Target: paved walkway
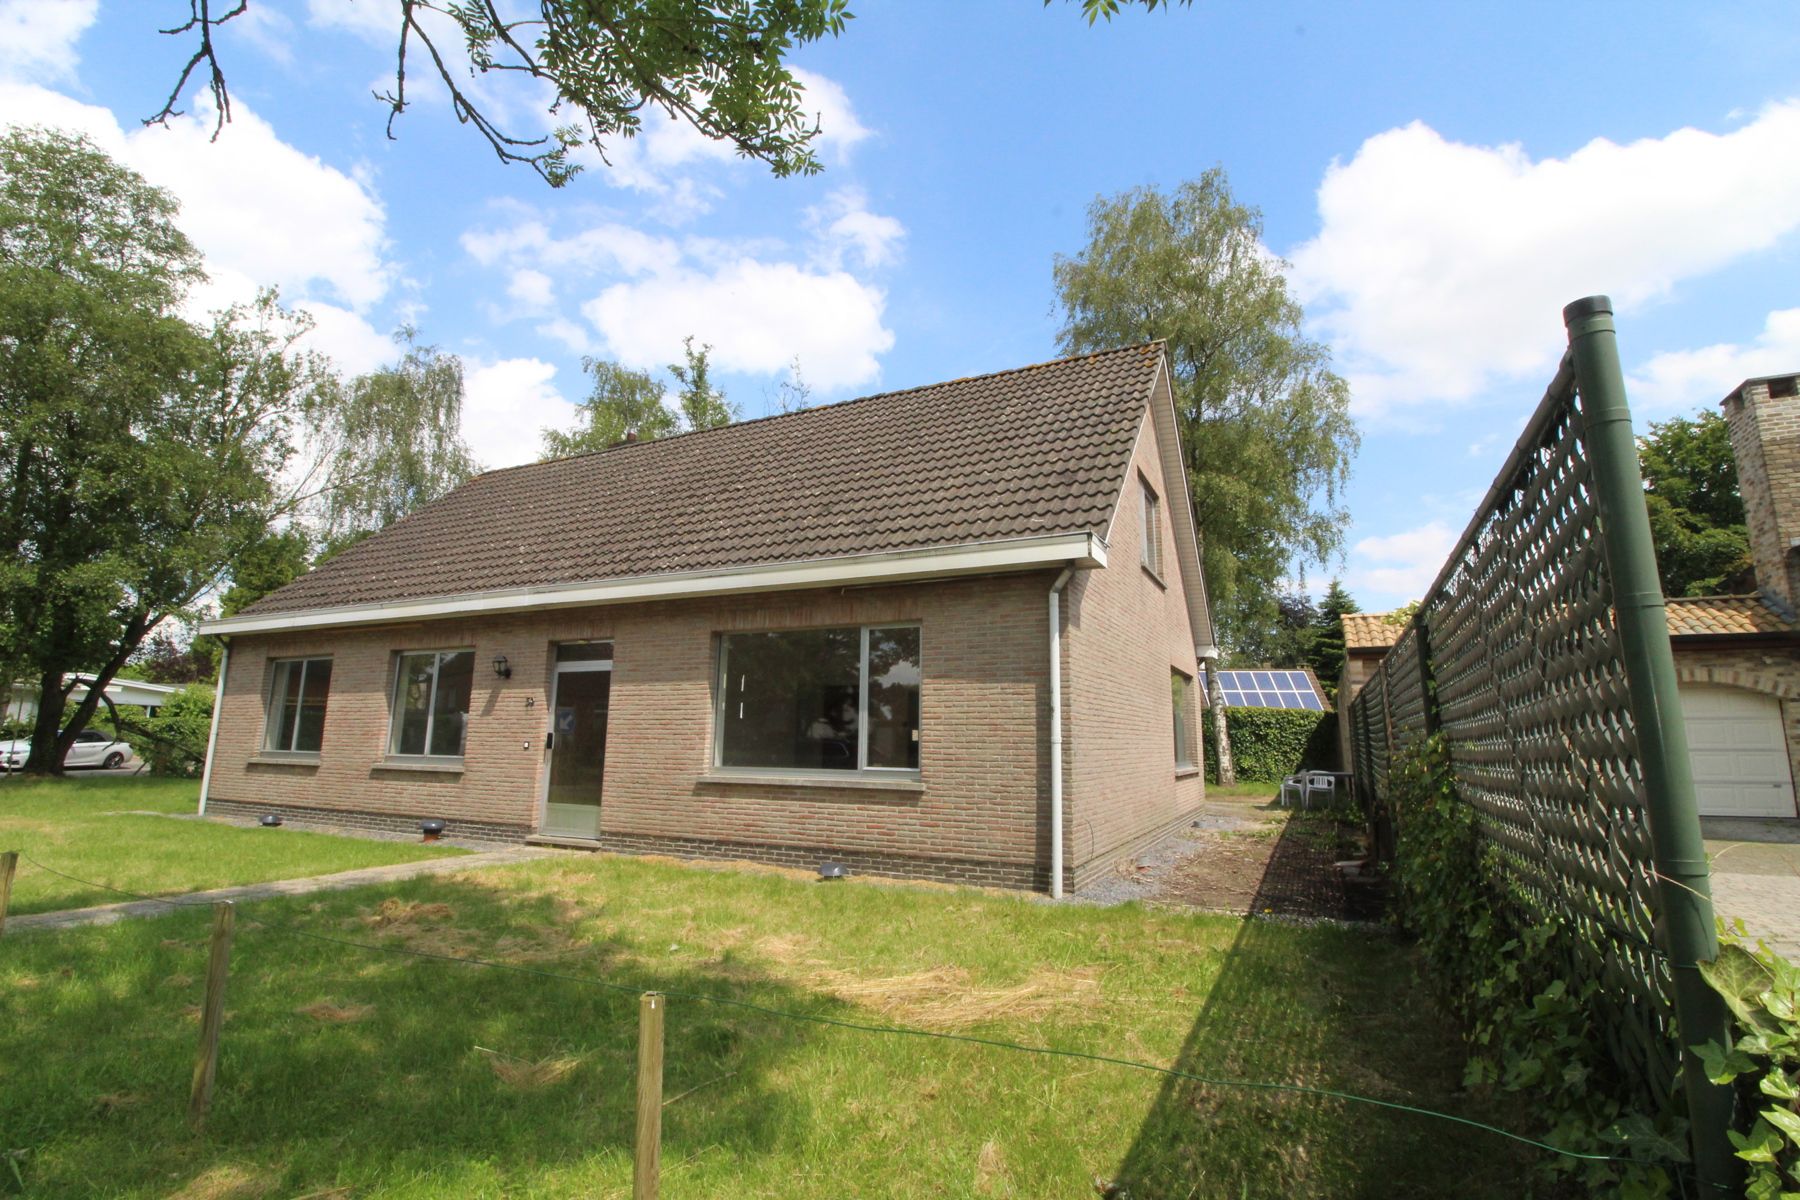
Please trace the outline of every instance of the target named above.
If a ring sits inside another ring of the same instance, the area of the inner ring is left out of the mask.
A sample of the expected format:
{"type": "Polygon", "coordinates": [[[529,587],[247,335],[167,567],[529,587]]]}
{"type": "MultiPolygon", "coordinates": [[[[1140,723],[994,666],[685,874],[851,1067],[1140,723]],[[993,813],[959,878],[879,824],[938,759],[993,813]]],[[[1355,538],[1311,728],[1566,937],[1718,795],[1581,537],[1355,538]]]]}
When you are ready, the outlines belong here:
{"type": "Polygon", "coordinates": [[[1741,918],[1750,934],[1759,937],[1790,961],[1800,962],[1800,845],[1793,842],[1748,841],[1709,837],[1706,844],[1712,867],[1712,888],[1717,914],[1726,919],[1741,918]]]}
{"type": "Polygon", "coordinates": [[[299,895],[408,880],[412,878],[506,865],[557,855],[558,851],[530,846],[513,846],[505,849],[293,879],[238,886],[148,900],[138,900],[86,908],[7,917],[6,934],[26,930],[52,930],[114,923],[128,919],[163,915],[172,911],[171,902],[187,905],[200,905],[222,900],[240,902],[299,895]]]}

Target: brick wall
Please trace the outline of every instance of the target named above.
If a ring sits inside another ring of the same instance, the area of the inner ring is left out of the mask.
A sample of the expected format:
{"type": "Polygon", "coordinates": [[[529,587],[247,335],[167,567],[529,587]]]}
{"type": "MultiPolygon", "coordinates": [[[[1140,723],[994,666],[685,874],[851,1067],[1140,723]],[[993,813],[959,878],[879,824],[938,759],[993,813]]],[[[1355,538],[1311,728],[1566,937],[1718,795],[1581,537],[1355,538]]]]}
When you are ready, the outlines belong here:
{"type": "Polygon", "coordinates": [[[729,857],[811,858],[829,854],[890,863],[890,872],[1022,885],[1040,878],[1048,857],[1042,799],[1047,793],[1047,591],[1052,574],[1028,574],[865,589],[821,590],[466,619],[287,635],[247,635],[234,638],[211,787],[212,798],[231,805],[307,808],[325,813],[440,818],[526,832],[538,826],[554,642],[613,639],[615,661],[601,821],[602,843],[691,853],[698,840],[729,844],[729,857]],[[920,622],[923,656],[921,787],[895,790],[709,782],[717,634],[724,631],[896,622],[920,622]],[[475,650],[475,682],[462,771],[437,773],[395,769],[385,761],[396,651],[463,647],[475,650]],[[323,654],[334,658],[322,751],[313,765],[258,761],[273,659],[323,654]],[[512,678],[497,678],[489,664],[500,653],[510,659],[512,678]]]}
{"type": "Polygon", "coordinates": [[[1181,502],[1179,486],[1171,487],[1164,475],[1157,424],[1147,412],[1108,541],[1108,567],[1075,574],[1068,587],[1065,657],[1065,768],[1068,799],[1066,860],[1078,881],[1089,877],[1190,816],[1205,798],[1201,758],[1201,690],[1187,601],[1177,564],[1169,505],[1181,502]],[[1173,668],[1194,679],[1188,721],[1195,769],[1178,775],[1175,766],[1170,674],[1173,668]],[[1152,576],[1141,564],[1143,521],[1139,496],[1141,476],[1164,503],[1162,577],[1152,576]]]}
{"type": "Polygon", "coordinates": [[[1800,561],[1793,548],[1800,535],[1800,400],[1790,379],[1747,382],[1723,402],[1745,507],[1754,567],[1759,587],[1793,613],[1800,598],[1800,561]]]}

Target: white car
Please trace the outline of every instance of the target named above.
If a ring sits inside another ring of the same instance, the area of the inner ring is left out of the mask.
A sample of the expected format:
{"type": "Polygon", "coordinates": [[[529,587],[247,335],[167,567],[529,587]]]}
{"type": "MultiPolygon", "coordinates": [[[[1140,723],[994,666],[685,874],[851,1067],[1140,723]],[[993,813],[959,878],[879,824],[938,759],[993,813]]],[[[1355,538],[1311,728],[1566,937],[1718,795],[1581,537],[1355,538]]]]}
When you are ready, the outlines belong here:
{"type": "MultiPolygon", "coordinates": [[[[134,753],[128,743],[111,739],[102,731],[89,729],[78,734],[64,761],[65,768],[77,768],[90,767],[111,769],[123,766],[133,761],[134,753]]],[[[22,770],[30,753],[30,738],[0,742],[0,768],[9,771],[22,770]]]]}

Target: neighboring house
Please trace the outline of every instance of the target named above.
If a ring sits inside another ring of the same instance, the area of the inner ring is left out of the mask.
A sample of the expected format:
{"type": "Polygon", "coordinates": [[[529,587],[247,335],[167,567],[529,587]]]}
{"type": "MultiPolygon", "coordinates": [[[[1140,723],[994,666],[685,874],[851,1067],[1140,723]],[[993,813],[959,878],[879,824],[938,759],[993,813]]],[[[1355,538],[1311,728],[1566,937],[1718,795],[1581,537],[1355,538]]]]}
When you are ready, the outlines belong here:
{"type": "Polygon", "coordinates": [[[201,806],[213,813],[265,813],[398,830],[435,817],[470,835],[812,867],[829,858],[859,871],[1027,888],[1074,887],[1187,819],[1202,801],[1196,660],[1215,653],[1166,362],[1157,343],[894,393],[482,475],[235,615],[203,626],[230,641],[201,806]]]}
{"type": "MultiPolygon", "coordinates": [[[[146,715],[154,716],[158,707],[167,702],[169,697],[182,689],[180,685],[166,685],[137,680],[116,678],[106,686],[104,694],[116,705],[138,706],[145,709],[146,715]]],[[[11,685],[3,716],[6,721],[28,722],[36,719],[39,698],[36,686],[25,681],[11,685]]],[[[84,700],[93,676],[64,676],[65,683],[75,683],[68,700],[71,708],[84,700]]]]}
{"type": "MultiPolygon", "coordinates": [[[[1744,595],[1667,599],[1667,623],[1677,672],[1700,811],[1705,816],[1796,818],[1796,777],[1800,775],[1800,624],[1795,618],[1800,599],[1800,373],[1747,380],[1723,400],[1746,514],[1758,592],[1744,595]]],[[[1347,752],[1349,703],[1405,628],[1376,613],[1344,616],[1347,654],[1340,690],[1340,739],[1347,752]]]]}

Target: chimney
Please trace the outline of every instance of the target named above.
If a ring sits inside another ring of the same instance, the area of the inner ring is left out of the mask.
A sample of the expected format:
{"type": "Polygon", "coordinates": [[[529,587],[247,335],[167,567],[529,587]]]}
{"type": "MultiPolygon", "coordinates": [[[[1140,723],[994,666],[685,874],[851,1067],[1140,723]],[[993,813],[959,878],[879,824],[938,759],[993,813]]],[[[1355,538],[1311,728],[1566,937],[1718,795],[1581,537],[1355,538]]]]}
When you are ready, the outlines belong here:
{"type": "Polygon", "coordinates": [[[1760,592],[1789,614],[1795,613],[1800,599],[1800,377],[1799,373],[1746,380],[1722,401],[1738,473],[1756,579],[1760,592]]]}

